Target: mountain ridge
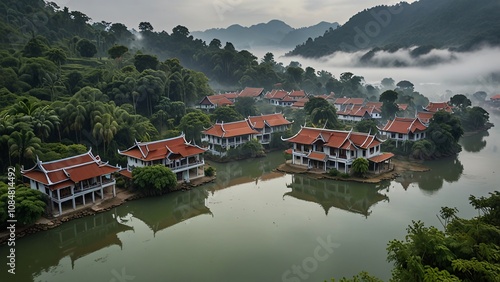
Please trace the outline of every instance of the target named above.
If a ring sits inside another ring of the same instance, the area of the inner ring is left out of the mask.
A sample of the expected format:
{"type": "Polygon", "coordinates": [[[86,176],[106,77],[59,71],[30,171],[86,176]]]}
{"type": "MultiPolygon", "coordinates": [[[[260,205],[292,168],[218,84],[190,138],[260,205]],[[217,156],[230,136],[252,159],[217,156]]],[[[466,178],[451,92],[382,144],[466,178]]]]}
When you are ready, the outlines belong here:
{"type": "Polygon", "coordinates": [[[463,51],[473,50],[483,44],[500,45],[500,1],[496,0],[421,0],[409,4],[404,1],[392,6],[382,5],[376,6],[359,12],[353,16],[343,25],[337,29],[295,47],[288,55],[298,55],[306,57],[321,57],[338,51],[351,52],[376,48],[387,50],[427,45],[431,45],[436,48],[463,51]]]}
{"type": "Polygon", "coordinates": [[[339,25],[335,22],[331,23],[324,21],[312,26],[294,28],[280,20],[274,19],[266,23],[259,23],[247,27],[237,24],[233,24],[225,28],[213,28],[202,31],[194,31],[190,33],[195,37],[208,43],[214,39],[218,39],[222,42],[231,42],[237,49],[244,49],[259,46],[272,46],[286,48],[291,48],[305,41],[309,37],[315,37],[323,34],[331,28],[334,29],[339,25]]]}

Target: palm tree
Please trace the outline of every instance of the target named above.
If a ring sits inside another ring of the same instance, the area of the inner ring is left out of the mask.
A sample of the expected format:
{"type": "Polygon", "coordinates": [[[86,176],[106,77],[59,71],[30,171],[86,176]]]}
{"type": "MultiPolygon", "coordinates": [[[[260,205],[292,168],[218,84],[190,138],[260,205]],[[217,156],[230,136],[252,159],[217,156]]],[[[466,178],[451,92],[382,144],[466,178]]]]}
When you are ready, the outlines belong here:
{"type": "Polygon", "coordinates": [[[68,132],[71,131],[75,132],[76,141],[80,143],[81,137],[81,133],[84,127],[87,116],[87,111],[84,106],[80,104],[74,105],[74,103],[69,103],[66,108],[67,118],[64,119],[68,125],[64,130],[68,132]]]}
{"type": "Polygon", "coordinates": [[[338,123],[337,120],[337,116],[334,108],[330,105],[326,106],[324,106],[317,108],[316,108],[312,111],[310,116],[311,120],[312,123],[317,126],[322,126],[324,125],[327,129],[328,128],[332,129],[336,127],[338,123]]]}
{"type": "Polygon", "coordinates": [[[111,114],[105,112],[105,114],[97,116],[95,120],[96,122],[93,127],[92,134],[97,140],[103,140],[103,147],[105,153],[106,151],[106,144],[108,144],[112,141],[115,134],[117,133],[119,126],[118,124],[111,114]]]}
{"type": "Polygon", "coordinates": [[[369,167],[369,163],[367,159],[363,158],[357,158],[353,161],[352,165],[352,169],[354,173],[360,176],[364,176],[365,173],[368,172],[369,167]]]}
{"type": "Polygon", "coordinates": [[[24,99],[13,105],[9,111],[9,114],[13,115],[28,116],[32,116],[35,111],[42,106],[40,103],[34,103],[27,99],[24,99]]]}
{"type": "Polygon", "coordinates": [[[19,157],[19,163],[23,165],[26,160],[34,160],[37,150],[39,150],[41,146],[41,142],[40,138],[36,137],[33,131],[22,130],[21,132],[16,131],[11,134],[8,141],[9,152],[12,157],[19,157]]]}
{"type": "Polygon", "coordinates": [[[54,101],[57,86],[64,86],[64,84],[62,81],[59,73],[55,73],[45,72],[43,79],[42,77],[43,85],[48,87],[50,91],[51,95],[51,101],[54,101]]]}
{"type": "Polygon", "coordinates": [[[60,118],[56,114],[54,110],[49,108],[49,105],[42,108],[38,108],[33,114],[32,119],[32,124],[34,129],[38,136],[41,136],[41,140],[44,141],[45,138],[50,136],[50,134],[54,128],[54,127],[59,128],[60,122],[60,118]]]}

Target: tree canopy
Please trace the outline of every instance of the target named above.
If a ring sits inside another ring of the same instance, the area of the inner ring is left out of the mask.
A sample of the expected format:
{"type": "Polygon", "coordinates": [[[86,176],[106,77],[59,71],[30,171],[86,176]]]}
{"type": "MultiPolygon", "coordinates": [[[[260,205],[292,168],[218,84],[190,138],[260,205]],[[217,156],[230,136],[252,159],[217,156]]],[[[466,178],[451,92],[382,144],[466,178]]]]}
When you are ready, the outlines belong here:
{"type": "Polygon", "coordinates": [[[177,185],[177,180],[176,176],[170,169],[163,165],[153,165],[155,166],[137,167],[132,171],[132,177],[134,186],[138,188],[140,192],[149,195],[159,195],[172,189],[177,185]]]}

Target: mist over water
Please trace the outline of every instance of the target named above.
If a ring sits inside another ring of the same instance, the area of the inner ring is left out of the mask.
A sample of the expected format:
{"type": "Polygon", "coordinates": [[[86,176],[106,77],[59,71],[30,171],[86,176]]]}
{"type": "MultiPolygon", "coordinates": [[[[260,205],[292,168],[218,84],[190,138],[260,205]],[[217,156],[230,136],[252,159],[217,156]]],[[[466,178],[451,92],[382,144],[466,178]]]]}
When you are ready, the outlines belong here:
{"type": "Polygon", "coordinates": [[[489,95],[500,94],[500,47],[484,47],[477,51],[463,53],[446,50],[433,50],[424,55],[413,57],[410,52],[415,48],[401,49],[393,53],[382,51],[377,52],[365,63],[361,63],[360,59],[368,52],[366,51],[351,53],[338,52],[334,54],[319,58],[287,57],[283,56],[288,50],[253,49],[249,50],[260,59],[268,52],[273,52],[276,61],[286,66],[292,61],[298,61],[304,69],[309,66],[313,67],[316,71],[325,70],[330,72],[338,79],[342,72],[351,72],[359,76],[364,76],[366,84],[379,85],[383,78],[389,77],[394,79],[396,83],[402,80],[407,80],[415,84],[415,90],[427,96],[432,100],[438,100],[442,98],[448,89],[454,93],[472,94],[478,91],[485,91],[489,95]]]}

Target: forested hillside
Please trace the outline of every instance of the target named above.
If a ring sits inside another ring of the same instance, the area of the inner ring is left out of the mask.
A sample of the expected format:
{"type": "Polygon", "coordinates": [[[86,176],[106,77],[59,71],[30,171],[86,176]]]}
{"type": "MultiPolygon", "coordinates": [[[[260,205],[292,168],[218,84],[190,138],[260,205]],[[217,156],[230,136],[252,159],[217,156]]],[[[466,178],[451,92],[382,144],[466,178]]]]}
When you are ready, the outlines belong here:
{"type": "MultiPolygon", "coordinates": [[[[148,22],[140,23],[139,36],[131,33],[127,27],[119,23],[98,22],[93,24],[85,14],[38,0],[8,1],[0,2],[0,31],[1,35],[0,56],[0,147],[1,170],[10,165],[32,166],[38,157],[45,161],[71,156],[91,149],[113,164],[125,164],[116,151],[130,146],[136,140],[146,141],[175,136],[184,131],[188,140],[195,140],[201,130],[210,125],[212,115],[192,109],[203,97],[215,93],[208,81],[220,83],[235,91],[247,86],[264,87],[267,91],[276,86],[287,90],[304,89],[307,93],[320,94],[337,92],[345,96],[358,96],[376,98],[380,89],[365,84],[362,77],[346,72],[337,79],[330,73],[308,67],[304,69],[297,63],[285,67],[275,62],[272,54],[268,53],[260,63],[249,51],[238,51],[229,42],[223,47],[217,39],[207,44],[193,38],[186,27],[176,26],[171,33],[155,31],[148,22]]],[[[253,114],[259,114],[252,105],[235,105],[235,109],[243,109],[241,114],[246,117],[251,109],[253,114]]]]}
{"type": "Polygon", "coordinates": [[[393,6],[377,6],[360,12],[352,17],[342,26],[323,35],[296,47],[289,55],[299,55],[307,57],[319,57],[338,51],[350,52],[371,49],[376,47],[390,51],[394,51],[400,48],[415,46],[429,46],[433,48],[448,48],[459,51],[469,51],[479,47],[483,44],[500,45],[500,1],[494,0],[420,0],[410,4],[402,2],[393,6]]]}

